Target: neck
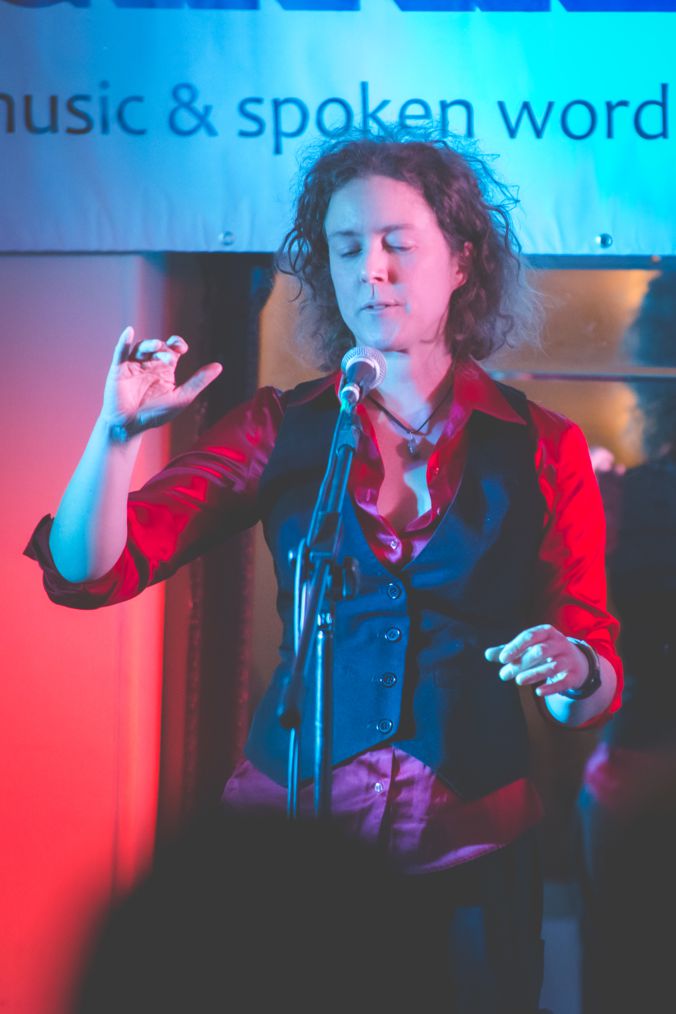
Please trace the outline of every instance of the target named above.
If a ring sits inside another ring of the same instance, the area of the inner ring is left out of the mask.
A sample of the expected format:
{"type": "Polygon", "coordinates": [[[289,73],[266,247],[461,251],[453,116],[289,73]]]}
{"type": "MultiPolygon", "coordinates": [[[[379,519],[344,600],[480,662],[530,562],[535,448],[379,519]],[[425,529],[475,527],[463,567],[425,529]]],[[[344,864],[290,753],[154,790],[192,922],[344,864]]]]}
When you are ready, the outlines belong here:
{"type": "Polygon", "coordinates": [[[413,352],[385,352],[386,375],[378,391],[378,399],[392,407],[394,411],[398,409],[405,414],[414,412],[434,404],[442,392],[447,389],[450,379],[452,356],[445,346],[437,345],[429,349],[417,349],[413,352]]]}

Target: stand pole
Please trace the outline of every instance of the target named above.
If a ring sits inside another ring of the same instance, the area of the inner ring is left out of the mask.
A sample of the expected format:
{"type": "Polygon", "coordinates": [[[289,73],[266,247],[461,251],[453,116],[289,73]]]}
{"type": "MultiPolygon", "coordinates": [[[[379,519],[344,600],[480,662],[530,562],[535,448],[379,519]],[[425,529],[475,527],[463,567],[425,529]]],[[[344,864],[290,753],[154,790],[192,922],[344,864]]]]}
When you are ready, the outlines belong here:
{"type": "Polygon", "coordinates": [[[337,563],[342,533],[342,510],[349,473],[361,431],[354,405],[343,404],[335,427],[327,466],[314,509],[307,538],[301,542],[296,555],[296,578],[294,592],[295,640],[295,656],[290,674],[283,684],[277,715],[282,726],[290,731],[288,775],[287,815],[294,820],[298,814],[297,800],[300,761],[301,703],[313,656],[315,665],[314,781],[315,787],[314,808],[316,816],[329,817],[331,804],[332,663],[335,601],[354,593],[356,578],[356,563],[349,559],[337,563]]]}

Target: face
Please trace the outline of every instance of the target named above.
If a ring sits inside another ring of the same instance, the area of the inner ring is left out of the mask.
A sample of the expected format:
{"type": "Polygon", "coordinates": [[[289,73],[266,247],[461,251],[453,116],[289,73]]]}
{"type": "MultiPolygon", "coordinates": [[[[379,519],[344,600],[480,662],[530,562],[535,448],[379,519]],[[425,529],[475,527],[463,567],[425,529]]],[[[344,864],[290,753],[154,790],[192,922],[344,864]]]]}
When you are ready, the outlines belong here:
{"type": "Polygon", "coordinates": [[[460,257],[452,252],[432,210],[422,195],[407,183],[387,177],[374,175],[353,180],[334,193],[328,207],[325,223],[330,259],[330,271],[341,315],[357,342],[384,351],[408,352],[417,345],[444,343],[444,331],[451,294],[466,281],[459,264],[460,257]]]}

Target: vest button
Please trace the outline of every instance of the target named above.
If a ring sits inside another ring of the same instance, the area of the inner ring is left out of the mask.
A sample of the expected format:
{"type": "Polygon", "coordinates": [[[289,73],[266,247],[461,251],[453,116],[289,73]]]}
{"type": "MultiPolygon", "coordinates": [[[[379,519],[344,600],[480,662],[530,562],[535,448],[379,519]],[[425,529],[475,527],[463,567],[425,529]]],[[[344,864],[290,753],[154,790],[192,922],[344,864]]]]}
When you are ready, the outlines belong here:
{"type": "Polygon", "coordinates": [[[387,629],[385,633],[385,637],[388,641],[393,642],[399,641],[402,635],[400,629],[396,627],[392,627],[387,629]]]}
{"type": "Polygon", "coordinates": [[[395,685],[397,681],[397,675],[391,672],[387,672],[382,674],[379,678],[379,682],[383,685],[387,687],[391,687],[395,685]]]}
{"type": "Polygon", "coordinates": [[[381,719],[377,724],[377,730],[382,734],[386,734],[392,731],[393,726],[393,722],[388,719],[381,719]]]}
{"type": "Polygon", "coordinates": [[[387,586],[387,595],[392,599],[398,599],[402,592],[400,586],[394,582],[390,582],[387,586]]]}

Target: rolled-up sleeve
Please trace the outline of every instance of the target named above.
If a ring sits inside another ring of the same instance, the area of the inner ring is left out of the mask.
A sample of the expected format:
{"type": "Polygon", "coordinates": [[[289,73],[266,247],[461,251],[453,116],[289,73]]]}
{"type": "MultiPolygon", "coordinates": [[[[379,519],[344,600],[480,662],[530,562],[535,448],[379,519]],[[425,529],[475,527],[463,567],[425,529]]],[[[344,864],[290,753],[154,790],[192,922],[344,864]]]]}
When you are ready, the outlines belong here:
{"type": "Polygon", "coordinates": [[[39,522],[24,552],[42,567],[45,590],[54,603],[81,609],[91,609],[124,601],[138,594],[145,588],[172,575],[177,569],[229,536],[250,527],[258,520],[258,482],[272,450],[284,410],[283,395],[273,387],[259,389],[253,399],[229,412],[203,435],[192,448],[176,457],[140,489],[130,494],[127,509],[128,533],[125,549],[111,570],[96,580],[79,583],[68,582],[55,567],[49,547],[49,536],[53,519],[48,514],[39,522]]]}
{"type": "Polygon", "coordinates": [[[546,503],[545,527],[539,555],[536,608],[539,622],[549,622],[567,635],[585,640],[613,665],[618,677],[617,688],[611,704],[599,721],[620,708],[622,685],[622,663],[615,647],[620,624],[608,610],[605,556],[606,526],[603,504],[597,480],[594,473],[586,440],[580,428],[564,417],[531,403],[531,411],[537,434],[536,465],[540,487],[546,503]]]}

